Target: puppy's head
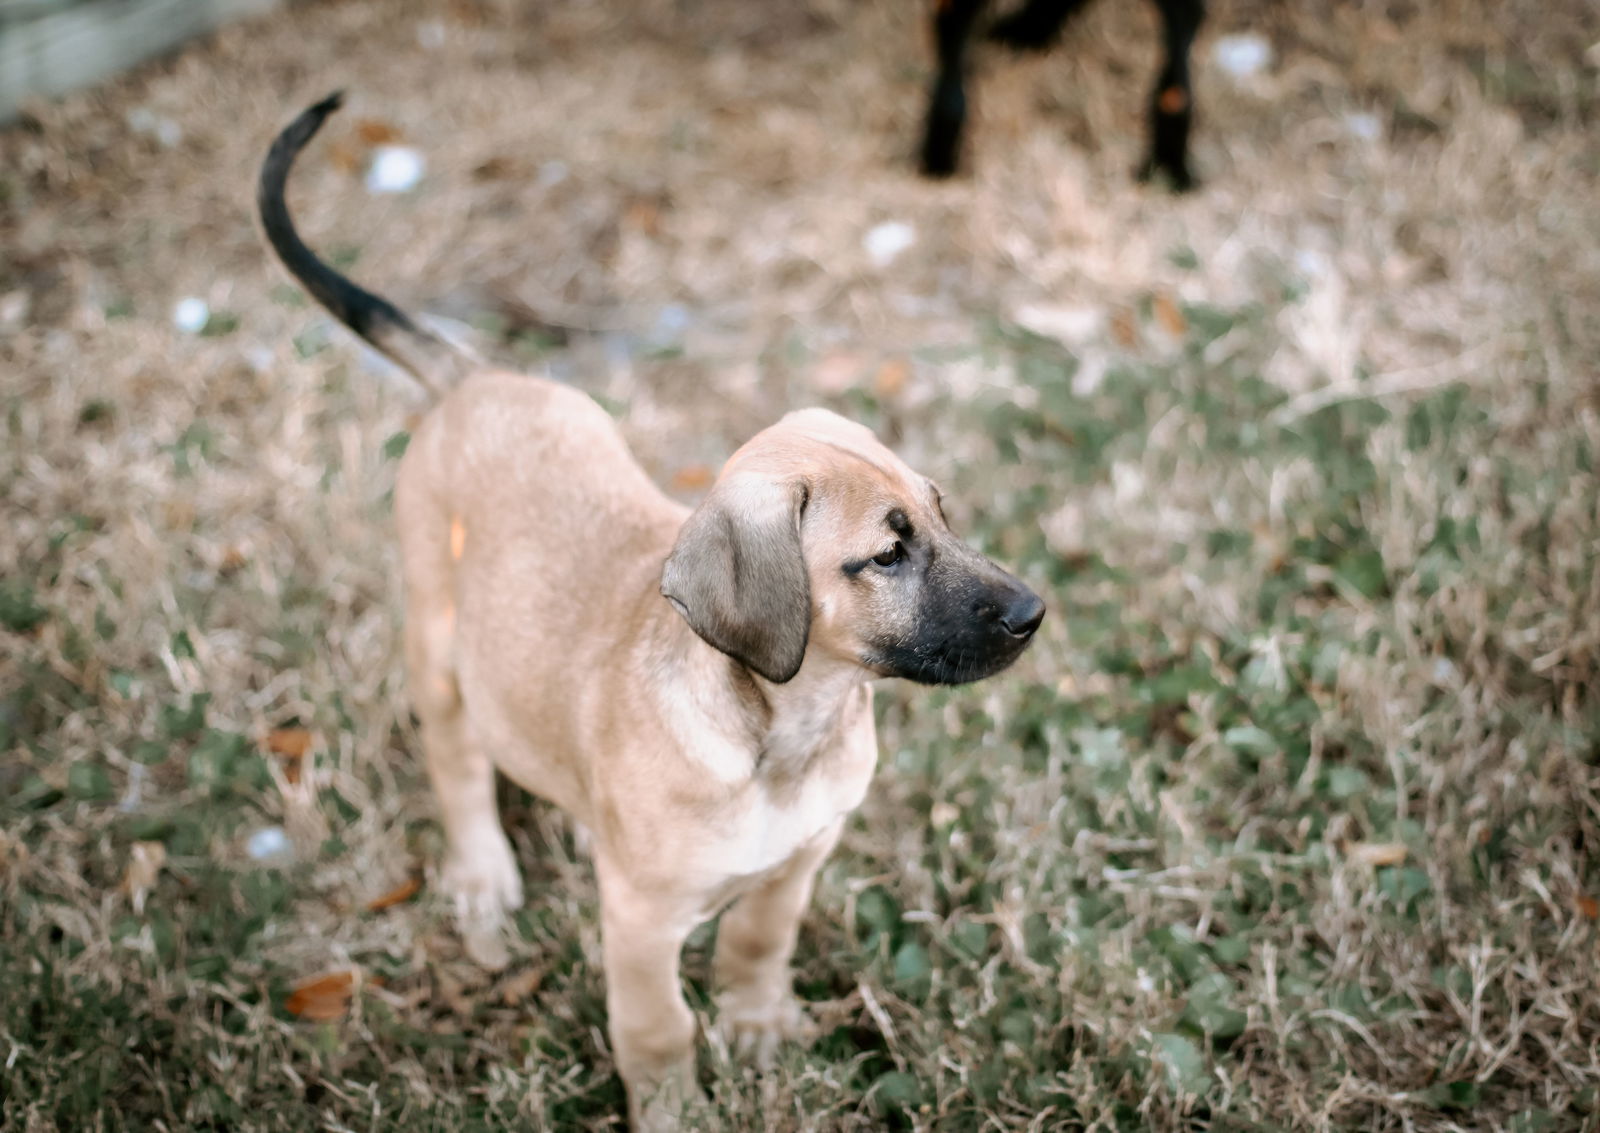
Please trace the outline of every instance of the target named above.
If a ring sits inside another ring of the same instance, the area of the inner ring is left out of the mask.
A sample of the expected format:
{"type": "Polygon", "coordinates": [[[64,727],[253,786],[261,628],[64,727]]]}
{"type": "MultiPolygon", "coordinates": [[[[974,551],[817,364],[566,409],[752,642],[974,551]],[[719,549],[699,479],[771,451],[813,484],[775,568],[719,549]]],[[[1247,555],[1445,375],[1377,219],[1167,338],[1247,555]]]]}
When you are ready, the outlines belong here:
{"type": "Polygon", "coordinates": [[[808,653],[862,665],[881,676],[898,676],[929,684],[961,684],[997,673],[1019,657],[1044,615],[1044,604],[1029,588],[955,537],[943,517],[938,487],[906,466],[864,428],[821,409],[790,414],[736,451],[701,505],[685,523],[663,572],[661,591],[703,639],[773,682],[793,679],[808,653]]]}

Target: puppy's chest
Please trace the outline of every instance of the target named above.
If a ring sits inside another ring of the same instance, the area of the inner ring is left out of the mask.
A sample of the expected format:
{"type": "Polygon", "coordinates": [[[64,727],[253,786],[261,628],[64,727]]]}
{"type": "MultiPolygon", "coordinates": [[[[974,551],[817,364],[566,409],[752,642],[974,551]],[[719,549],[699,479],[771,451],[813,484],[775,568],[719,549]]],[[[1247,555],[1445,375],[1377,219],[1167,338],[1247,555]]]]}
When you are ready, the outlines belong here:
{"type": "Polygon", "coordinates": [[[782,870],[795,855],[830,834],[836,823],[862,802],[874,768],[876,751],[870,742],[849,744],[829,753],[828,764],[794,781],[752,782],[744,804],[730,822],[703,848],[702,865],[706,873],[717,878],[712,904],[718,907],[782,870]]]}

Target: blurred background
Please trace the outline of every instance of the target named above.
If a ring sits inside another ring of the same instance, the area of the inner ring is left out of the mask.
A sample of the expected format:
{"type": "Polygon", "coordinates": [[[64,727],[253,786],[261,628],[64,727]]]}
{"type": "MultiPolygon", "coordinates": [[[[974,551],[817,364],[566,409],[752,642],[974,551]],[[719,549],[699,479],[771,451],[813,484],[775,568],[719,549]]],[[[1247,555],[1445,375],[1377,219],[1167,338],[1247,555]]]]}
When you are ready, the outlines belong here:
{"type": "MultiPolygon", "coordinates": [[[[944,487],[951,523],[1046,594],[1052,614],[1016,669],[968,690],[879,687],[880,774],[820,882],[795,963],[824,1037],[768,1074],[704,1048],[701,1074],[732,1129],[1568,1129],[1600,1121],[1600,988],[1596,984],[1600,761],[1600,12],[1587,0],[1214,1],[1194,50],[1193,194],[1135,183],[1161,29],[1151,4],[1093,3],[1044,56],[975,46],[965,171],[939,184],[913,173],[932,53],[924,6],[895,0],[318,0],[306,3],[0,0],[0,1125],[15,1129],[621,1128],[623,1100],[606,1045],[592,875],[561,815],[510,790],[502,801],[530,888],[512,968],[496,977],[467,963],[428,884],[440,845],[402,681],[388,493],[420,400],[283,277],[256,235],[251,184],[268,142],[301,107],[340,87],[351,99],[301,158],[289,195],[306,238],[339,267],[506,363],[576,384],[611,410],[657,481],[692,503],[736,445],[789,408],[822,403],[865,422],[944,487]]],[[[710,925],[685,954],[691,1003],[706,1012],[710,925]]]]}

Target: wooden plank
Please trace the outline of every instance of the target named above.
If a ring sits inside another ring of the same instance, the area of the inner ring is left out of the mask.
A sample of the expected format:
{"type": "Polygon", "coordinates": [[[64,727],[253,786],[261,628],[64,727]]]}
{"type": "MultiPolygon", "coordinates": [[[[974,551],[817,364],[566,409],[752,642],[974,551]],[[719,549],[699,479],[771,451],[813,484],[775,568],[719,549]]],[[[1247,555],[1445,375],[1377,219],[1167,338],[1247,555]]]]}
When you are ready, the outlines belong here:
{"type": "Polygon", "coordinates": [[[0,124],[13,119],[25,98],[57,96],[104,80],[235,19],[261,14],[279,5],[280,0],[91,0],[41,16],[0,23],[0,124]]]}

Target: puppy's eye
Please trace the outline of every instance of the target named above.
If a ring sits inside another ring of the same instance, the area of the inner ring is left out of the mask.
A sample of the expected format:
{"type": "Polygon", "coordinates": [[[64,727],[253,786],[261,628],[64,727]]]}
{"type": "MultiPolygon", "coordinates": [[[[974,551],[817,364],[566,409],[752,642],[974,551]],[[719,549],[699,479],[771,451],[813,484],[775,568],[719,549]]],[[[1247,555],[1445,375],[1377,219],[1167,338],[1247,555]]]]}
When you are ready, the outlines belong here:
{"type": "Polygon", "coordinates": [[[871,561],[882,567],[889,567],[900,561],[904,556],[904,548],[902,543],[898,541],[891,548],[873,557],[871,561]]]}

